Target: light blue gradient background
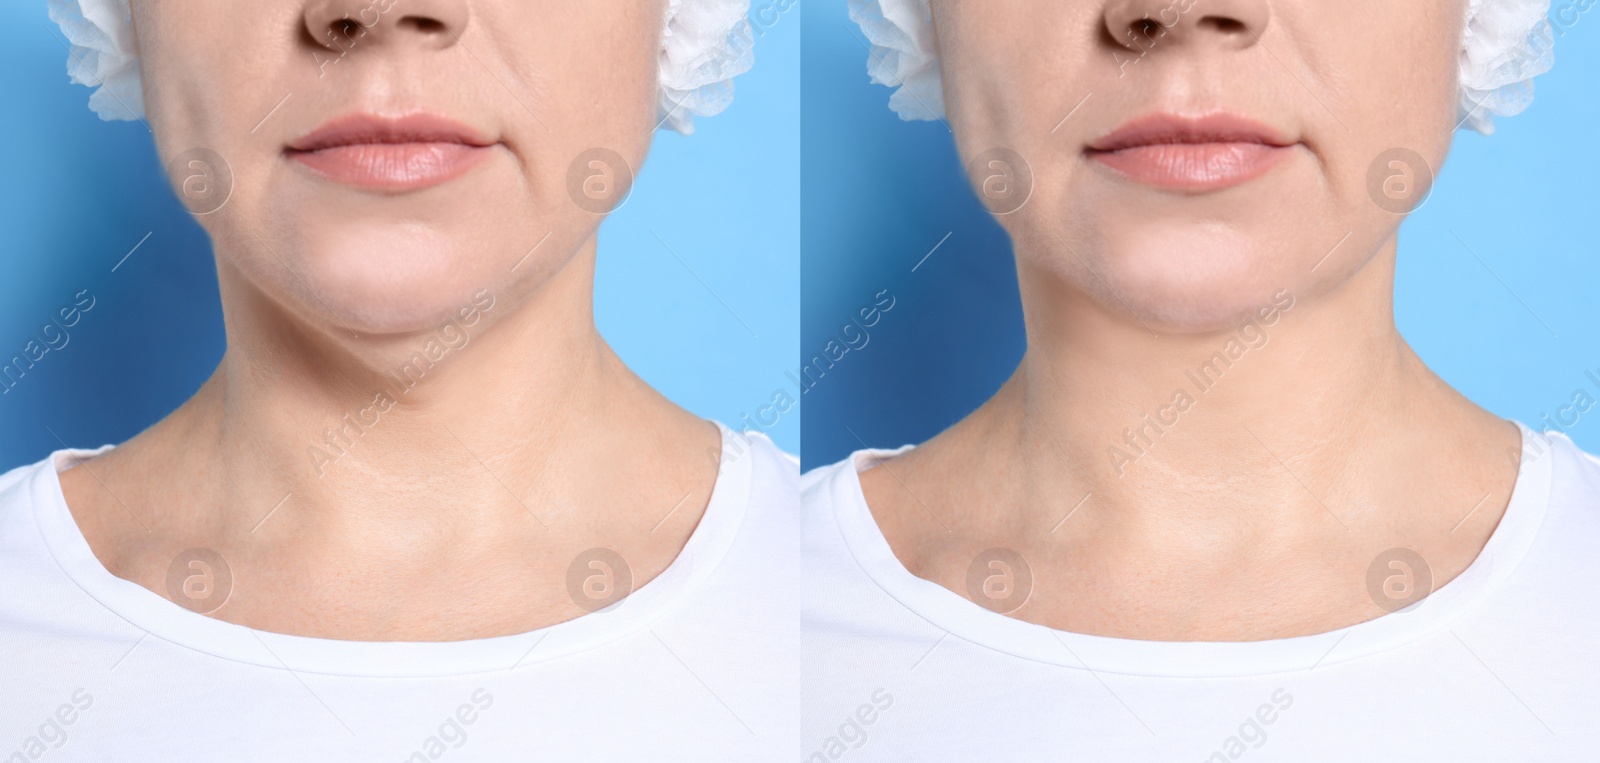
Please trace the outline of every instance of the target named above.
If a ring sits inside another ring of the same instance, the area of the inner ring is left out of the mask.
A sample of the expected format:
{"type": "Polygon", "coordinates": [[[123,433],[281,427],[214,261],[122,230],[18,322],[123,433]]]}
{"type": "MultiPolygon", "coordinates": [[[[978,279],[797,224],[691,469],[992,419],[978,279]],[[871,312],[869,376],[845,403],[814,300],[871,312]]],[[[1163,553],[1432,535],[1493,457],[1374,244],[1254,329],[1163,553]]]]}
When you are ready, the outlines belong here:
{"type": "MultiPolygon", "coordinates": [[[[810,3],[804,7],[802,357],[811,358],[870,295],[888,287],[897,304],[872,330],[868,346],[848,354],[804,396],[803,469],[834,462],[855,449],[921,442],[958,420],[986,400],[1013,371],[1025,347],[1010,244],[970,191],[944,123],[902,123],[886,106],[890,90],[867,81],[865,40],[847,18],[845,1],[810,3]],[[951,237],[915,271],[911,270],[948,232],[951,237]]],[[[1556,38],[1556,67],[1536,80],[1537,97],[1528,112],[1499,121],[1494,137],[1461,132],[1427,202],[1402,226],[1395,305],[1400,330],[1428,364],[1465,395],[1501,416],[1539,427],[1581,388],[1600,401],[1600,387],[1585,377],[1586,368],[1600,377],[1600,255],[1596,231],[1600,153],[1594,146],[1600,111],[1595,94],[1600,68],[1600,11],[1597,7],[1556,38]]],[[[1600,406],[1594,407],[1568,432],[1581,447],[1600,452],[1600,406]]]]}
{"type": "MultiPolygon", "coordinates": [[[[39,0],[0,5],[5,44],[0,52],[9,103],[0,126],[0,145],[10,146],[0,196],[0,357],[10,360],[78,290],[89,288],[98,301],[72,330],[69,345],[49,353],[0,401],[0,471],[41,458],[64,441],[74,447],[124,441],[166,414],[190,396],[213,370],[223,351],[223,333],[209,241],[168,189],[147,128],[139,122],[102,122],[86,107],[90,90],[67,81],[65,43],[39,0]],[[113,273],[112,269],[148,231],[151,237],[113,273]]],[[[761,14],[754,71],[736,80],[736,100],[721,116],[699,120],[692,138],[662,131],[627,203],[602,228],[595,303],[599,329],[624,360],[647,381],[693,413],[738,427],[781,388],[798,352],[799,12],[761,14]]],[[[800,417],[796,408],[765,430],[782,448],[798,450],[800,417]]],[[[754,0],[751,20],[767,3],[754,0]]]]}

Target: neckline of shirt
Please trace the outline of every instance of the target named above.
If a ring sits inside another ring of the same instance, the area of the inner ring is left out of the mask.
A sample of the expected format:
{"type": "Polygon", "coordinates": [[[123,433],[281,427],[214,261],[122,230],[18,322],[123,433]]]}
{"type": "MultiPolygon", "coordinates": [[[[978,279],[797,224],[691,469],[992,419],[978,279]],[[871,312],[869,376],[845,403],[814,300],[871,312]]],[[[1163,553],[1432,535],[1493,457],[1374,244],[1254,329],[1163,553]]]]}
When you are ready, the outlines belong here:
{"type": "Polygon", "coordinates": [[[953,637],[1022,659],[1093,672],[1172,678],[1235,677],[1307,671],[1387,651],[1446,629],[1470,613],[1512,573],[1532,544],[1542,523],[1550,495],[1553,458],[1558,457],[1550,437],[1514,420],[1522,434],[1523,459],[1505,512],[1483,549],[1466,570],[1412,607],[1329,632],[1288,638],[1253,641],[1154,641],[1108,637],[1063,631],[993,612],[936,583],[914,575],[900,563],[868,508],[858,473],[873,462],[911,450],[912,444],[892,449],[863,449],[835,465],[828,486],[836,525],[856,563],[878,587],[915,614],[953,637]]]}
{"type": "Polygon", "coordinates": [[[684,547],[664,571],[610,607],[526,633],[456,641],[381,642],[328,639],[261,631],[192,612],[137,584],[114,575],[98,561],[67,506],[58,475],[70,460],[96,455],[112,448],[58,450],[36,466],[30,485],[36,523],[51,556],[73,583],[105,608],[146,635],[222,659],[298,673],[387,678],[441,677],[507,671],[557,659],[614,642],[645,629],[669,614],[714,571],[730,550],[745,518],[752,491],[754,438],[713,420],[722,435],[722,457],[707,507],[684,547]]]}

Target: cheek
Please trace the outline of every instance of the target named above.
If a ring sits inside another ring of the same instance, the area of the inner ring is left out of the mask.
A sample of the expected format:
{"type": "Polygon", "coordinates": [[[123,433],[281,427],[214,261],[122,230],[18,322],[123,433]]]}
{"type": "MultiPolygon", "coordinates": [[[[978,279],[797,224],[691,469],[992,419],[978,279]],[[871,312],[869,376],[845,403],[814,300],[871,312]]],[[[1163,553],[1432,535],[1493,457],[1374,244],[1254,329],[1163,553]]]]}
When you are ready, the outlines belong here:
{"type": "MultiPolygon", "coordinates": [[[[606,14],[587,12],[582,18],[570,20],[568,26],[504,40],[502,46],[512,78],[535,81],[543,107],[530,109],[502,90],[488,94],[504,106],[508,116],[528,118],[541,133],[610,131],[647,132],[652,126],[658,87],[662,21],[639,9],[621,15],[605,4],[606,14]]],[[[536,15],[517,16],[530,25],[541,24],[536,15]]]]}
{"type": "Polygon", "coordinates": [[[531,210],[552,235],[516,273],[564,263],[572,247],[557,245],[561,239],[580,241],[593,233],[607,213],[625,203],[634,183],[642,170],[658,119],[660,22],[648,14],[655,3],[638,3],[640,10],[583,23],[556,39],[543,39],[527,48],[543,50],[517,63],[528,72],[539,72],[541,105],[531,110],[511,98],[501,99],[508,118],[516,122],[520,140],[517,148],[533,198],[531,210]]]}
{"type": "Polygon", "coordinates": [[[527,84],[534,97],[515,96],[501,87],[486,93],[485,100],[496,104],[513,129],[523,168],[545,209],[562,215],[564,226],[596,222],[595,212],[608,208],[640,171],[656,125],[662,22],[657,2],[627,3],[625,11],[611,4],[569,7],[558,31],[540,20],[541,9],[534,3],[507,21],[528,28],[545,30],[504,40],[502,46],[513,79],[527,84]]]}
{"type": "Polygon", "coordinates": [[[300,17],[297,5],[273,3],[238,6],[170,0],[137,0],[132,4],[146,114],[164,169],[180,203],[197,215],[197,222],[214,237],[234,213],[255,207],[268,192],[268,183],[284,137],[274,133],[262,118],[291,111],[278,108],[298,91],[302,100],[310,100],[301,84],[317,70],[308,53],[283,43],[265,30],[295,29],[300,17]]]}
{"type": "Polygon", "coordinates": [[[591,65],[574,67],[551,79],[548,112],[526,124],[535,147],[542,142],[561,155],[544,157],[563,179],[572,162],[593,149],[603,149],[621,156],[636,173],[639,169],[658,117],[658,67],[653,38],[641,37],[626,47],[614,47],[603,54],[590,51],[582,58],[591,65]]]}
{"type": "Polygon", "coordinates": [[[1053,1],[1043,8],[1036,7],[1037,0],[995,0],[991,3],[934,2],[934,14],[947,119],[966,158],[999,146],[1030,154],[1030,141],[1063,137],[1051,131],[1081,97],[1103,84],[1084,78],[1085,71],[1111,53],[1099,50],[1093,34],[1098,28],[1096,3],[1059,4],[1053,1]]]}
{"type": "Polygon", "coordinates": [[[1343,220],[1352,237],[1331,262],[1327,279],[1340,278],[1339,257],[1353,265],[1365,244],[1369,248],[1395,234],[1405,215],[1425,204],[1444,162],[1459,123],[1458,90],[1461,11],[1457,2],[1402,4],[1360,2],[1353,10],[1357,18],[1384,18],[1384,23],[1345,26],[1328,31],[1336,38],[1361,42],[1320,45],[1328,60],[1323,68],[1331,73],[1323,90],[1329,122],[1316,147],[1322,157],[1331,203],[1328,215],[1343,220]]]}
{"type": "Polygon", "coordinates": [[[229,155],[233,146],[245,147],[251,145],[252,114],[259,120],[287,90],[277,84],[285,70],[295,65],[313,68],[308,55],[303,63],[298,53],[264,30],[290,29],[299,22],[298,8],[292,4],[257,4],[243,5],[179,2],[172,0],[145,0],[133,3],[132,10],[147,117],[165,159],[194,146],[205,146],[229,155]],[[260,113],[250,110],[263,103],[260,113]],[[242,86],[254,82],[261,87],[242,86]]]}
{"type": "Polygon", "coordinates": [[[1340,195],[1391,212],[1404,206],[1392,198],[1404,183],[1397,178],[1409,174],[1422,185],[1439,171],[1459,120],[1459,60],[1463,14],[1460,2],[1394,3],[1358,0],[1348,13],[1317,14],[1323,25],[1315,28],[1317,55],[1309,60],[1323,76],[1309,84],[1321,98],[1315,105],[1327,115],[1318,149],[1327,156],[1328,172],[1340,195]],[[1372,178],[1397,177],[1379,199],[1373,199],[1372,178]]]}

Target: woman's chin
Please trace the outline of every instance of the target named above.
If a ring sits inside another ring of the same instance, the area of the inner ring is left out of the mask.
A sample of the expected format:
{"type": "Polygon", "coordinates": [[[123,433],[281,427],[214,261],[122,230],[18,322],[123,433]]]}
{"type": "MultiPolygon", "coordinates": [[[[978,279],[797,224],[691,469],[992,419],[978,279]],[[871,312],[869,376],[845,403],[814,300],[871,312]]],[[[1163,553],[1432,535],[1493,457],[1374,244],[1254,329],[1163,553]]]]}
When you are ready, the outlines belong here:
{"type": "Polygon", "coordinates": [[[290,299],[301,303],[301,312],[332,331],[353,333],[363,337],[412,334],[437,330],[471,309],[482,294],[501,295],[512,277],[498,262],[486,261],[481,248],[421,246],[389,245],[368,241],[359,246],[335,247],[285,256],[297,263],[291,276],[280,267],[276,272],[289,277],[261,287],[290,295],[290,299]]]}
{"type": "MultiPolygon", "coordinates": [[[[364,303],[349,303],[330,307],[339,320],[330,326],[330,330],[339,331],[347,329],[362,338],[389,337],[397,338],[433,332],[459,321],[461,312],[473,310],[473,289],[461,290],[458,300],[446,302],[435,296],[431,302],[414,302],[403,307],[385,299],[374,299],[364,303]]],[[[481,294],[493,294],[490,290],[485,289],[475,292],[481,294]]]]}
{"type": "Polygon", "coordinates": [[[1281,290],[1296,295],[1309,288],[1308,280],[1317,278],[1299,258],[1286,258],[1276,249],[1228,235],[1207,235],[1202,230],[1172,231],[1170,236],[1148,229],[1128,239],[1073,246],[1082,257],[1063,258],[1049,269],[1066,274],[1076,288],[1093,295],[1107,312],[1118,315],[1135,314],[1144,326],[1161,334],[1202,334],[1233,329],[1265,306],[1269,306],[1281,290]]]}
{"type": "Polygon", "coordinates": [[[1196,273],[1182,280],[1166,279],[1129,286],[1127,303],[1156,333],[1200,335],[1233,330],[1264,309],[1269,309],[1286,294],[1299,294],[1303,285],[1263,278],[1260,271],[1254,273],[1232,272],[1196,273]]]}
{"type": "MultiPolygon", "coordinates": [[[[1176,335],[1205,335],[1231,331],[1248,322],[1262,310],[1272,308],[1274,290],[1266,289],[1257,293],[1211,294],[1184,301],[1173,300],[1142,305],[1142,318],[1159,334],[1176,335]]],[[[1280,294],[1289,290],[1277,290],[1280,294]]]]}

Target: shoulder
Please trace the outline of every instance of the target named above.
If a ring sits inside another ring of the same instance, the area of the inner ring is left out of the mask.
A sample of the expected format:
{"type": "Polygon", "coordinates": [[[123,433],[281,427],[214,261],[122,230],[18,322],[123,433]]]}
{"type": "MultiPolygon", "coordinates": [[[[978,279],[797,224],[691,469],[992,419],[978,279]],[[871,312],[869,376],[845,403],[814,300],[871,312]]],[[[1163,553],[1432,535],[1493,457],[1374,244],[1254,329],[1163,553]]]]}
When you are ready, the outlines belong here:
{"type": "Polygon", "coordinates": [[[801,478],[800,499],[803,522],[803,543],[805,555],[816,560],[831,560],[848,564],[852,546],[866,538],[876,535],[875,521],[862,493],[861,470],[906,448],[892,450],[868,449],[855,451],[844,459],[806,472],[801,478]]]}
{"type": "Polygon", "coordinates": [[[799,474],[798,459],[782,450],[766,435],[756,430],[738,431],[724,426],[724,440],[720,457],[718,488],[737,491],[743,494],[743,512],[746,529],[768,536],[775,542],[784,537],[793,538],[799,523],[798,488],[799,474]]]}
{"type": "Polygon", "coordinates": [[[764,433],[757,430],[739,431],[728,429],[729,434],[724,440],[721,461],[725,468],[742,460],[748,461],[753,493],[762,493],[793,496],[798,493],[799,461],[797,457],[781,449],[764,433]]]}
{"type": "Polygon", "coordinates": [[[825,497],[830,488],[840,479],[854,469],[854,454],[843,460],[807,471],[800,477],[799,486],[802,503],[808,505],[825,497]]]}
{"type": "Polygon", "coordinates": [[[800,500],[808,521],[820,521],[832,516],[841,505],[853,505],[861,502],[861,469],[892,457],[912,447],[908,445],[897,449],[866,449],[855,451],[842,460],[810,470],[800,477],[800,500]]]}
{"type": "Polygon", "coordinates": [[[33,478],[51,465],[54,456],[48,456],[43,460],[14,468],[0,475],[0,527],[8,526],[14,519],[17,514],[32,505],[32,490],[33,478]]]}
{"type": "MultiPolygon", "coordinates": [[[[51,455],[38,462],[18,467],[0,475],[0,580],[6,581],[12,592],[37,591],[54,577],[50,571],[55,569],[51,563],[41,523],[41,507],[49,507],[42,479],[55,469],[55,455],[51,455]]],[[[33,597],[15,597],[0,603],[0,622],[13,613],[22,598],[33,599],[33,597]]],[[[59,516],[42,517],[47,521],[59,520],[59,516]]]]}
{"type": "MultiPolygon", "coordinates": [[[[0,475],[0,556],[14,555],[41,543],[42,524],[51,526],[68,525],[76,528],[76,521],[69,512],[61,494],[59,471],[107,453],[114,446],[106,445],[98,448],[57,450],[36,462],[14,468],[0,475]]],[[[0,581],[6,578],[0,573],[0,581]]]]}
{"type": "Polygon", "coordinates": [[[1540,459],[1550,459],[1550,498],[1552,503],[1581,509],[1590,512],[1600,511],[1600,456],[1584,450],[1565,434],[1557,432],[1545,432],[1532,439],[1522,456],[1524,466],[1540,459]]]}
{"type": "Polygon", "coordinates": [[[866,501],[863,495],[864,476],[872,474],[875,465],[919,451],[921,447],[910,443],[896,448],[869,448],[855,451],[842,460],[806,472],[800,479],[801,503],[808,517],[831,513],[840,505],[864,509],[866,501]]]}
{"type": "Polygon", "coordinates": [[[1600,580],[1600,558],[1594,552],[1600,541],[1600,457],[1584,450],[1560,430],[1533,431],[1527,430],[1520,455],[1519,474],[1506,515],[1495,534],[1515,534],[1518,524],[1508,521],[1516,507],[1526,507],[1522,513],[1528,526],[1526,542],[1533,557],[1566,570],[1561,575],[1569,579],[1600,580]]]}

